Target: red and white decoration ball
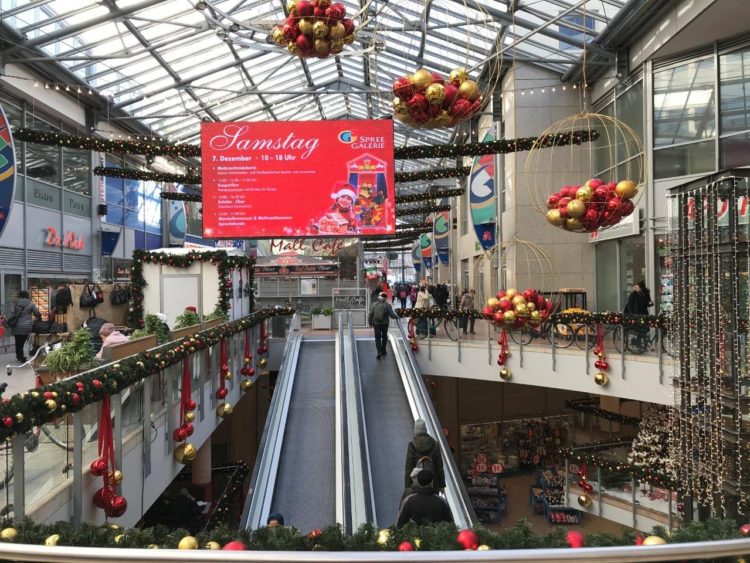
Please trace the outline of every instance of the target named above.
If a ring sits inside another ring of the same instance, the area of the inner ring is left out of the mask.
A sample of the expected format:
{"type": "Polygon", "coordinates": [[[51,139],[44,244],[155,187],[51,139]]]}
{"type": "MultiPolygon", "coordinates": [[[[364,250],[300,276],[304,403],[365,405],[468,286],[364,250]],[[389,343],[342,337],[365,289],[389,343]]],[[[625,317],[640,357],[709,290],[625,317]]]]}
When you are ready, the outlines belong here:
{"type": "Polygon", "coordinates": [[[393,106],[396,118],[405,124],[418,128],[452,127],[470,117],[480,109],[482,101],[479,85],[469,78],[465,69],[459,68],[452,70],[447,80],[441,74],[423,69],[417,70],[414,74],[397,78],[391,86],[394,95],[393,106]]]}
{"type": "Polygon", "coordinates": [[[556,193],[549,196],[547,200],[548,211],[546,215],[547,221],[552,225],[573,232],[593,232],[619,223],[621,219],[632,214],[636,207],[632,200],[637,196],[638,190],[637,184],[630,180],[606,183],[600,179],[592,179],[587,181],[581,186],[577,185],[565,186],[556,193]]]}
{"type": "Polygon", "coordinates": [[[537,326],[547,319],[553,310],[553,304],[551,300],[545,299],[538,290],[531,288],[519,292],[513,288],[499,291],[495,297],[488,299],[482,311],[484,317],[492,322],[497,326],[512,329],[518,329],[528,325],[537,326]]]}
{"type": "Polygon", "coordinates": [[[287,6],[289,15],[284,22],[273,27],[271,35],[275,44],[286,48],[291,54],[304,58],[316,57],[323,58],[341,53],[345,44],[350,44],[354,41],[356,27],[352,19],[346,17],[346,6],[339,2],[332,3],[331,0],[289,0],[287,6]]]}

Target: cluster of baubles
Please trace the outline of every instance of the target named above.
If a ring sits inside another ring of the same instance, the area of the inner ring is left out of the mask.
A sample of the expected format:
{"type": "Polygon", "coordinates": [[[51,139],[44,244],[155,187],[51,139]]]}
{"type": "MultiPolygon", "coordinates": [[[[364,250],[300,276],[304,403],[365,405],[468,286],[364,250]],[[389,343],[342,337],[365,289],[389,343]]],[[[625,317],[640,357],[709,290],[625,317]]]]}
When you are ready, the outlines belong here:
{"type": "Polygon", "coordinates": [[[240,383],[240,387],[243,392],[249,391],[253,387],[253,382],[250,378],[254,376],[256,372],[254,367],[251,365],[252,361],[252,353],[246,353],[243,358],[243,366],[240,371],[241,375],[246,378],[240,383]]]}
{"type": "Polygon", "coordinates": [[[635,206],[632,200],[638,193],[637,184],[630,180],[606,183],[600,179],[592,179],[585,182],[583,186],[576,185],[566,186],[556,193],[549,196],[547,200],[548,211],[546,215],[548,222],[553,225],[574,232],[594,232],[601,228],[615,225],[623,218],[633,213],[635,206]]]}
{"type": "Polygon", "coordinates": [[[182,422],[181,420],[181,425],[173,431],[173,440],[176,442],[183,442],[194,433],[193,422],[195,419],[195,414],[193,411],[197,408],[197,403],[191,399],[184,404],[185,413],[182,422]]]}
{"type": "Polygon", "coordinates": [[[329,0],[290,0],[287,4],[289,15],[282,24],[275,25],[272,30],[272,38],[275,44],[287,48],[291,54],[304,58],[314,57],[325,58],[332,54],[342,53],[345,44],[349,44],[354,41],[356,27],[352,19],[346,17],[346,6],[339,2],[333,3],[329,0]]]}
{"type": "Polygon", "coordinates": [[[420,69],[410,76],[402,76],[393,81],[392,90],[394,95],[393,106],[396,118],[403,123],[418,128],[452,127],[476,113],[480,109],[482,101],[480,89],[477,83],[469,78],[465,69],[458,68],[451,71],[447,81],[438,73],[420,69]]]}
{"type": "Polygon", "coordinates": [[[98,458],[90,464],[91,475],[104,477],[105,485],[94,493],[93,498],[93,502],[96,507],[104,510],[107,517],[114,518],[120,517],[126,512],[127,506],[127,502],[125,498],[117,494],[116,487],[123,481],[123,475],[120,470],[114,469],[110,471],[106,460],[102,458],[98,458]]]}
{"type": "Polygon", "coordinates": [[[538,290],[530,288],[521,292],[511,289],[499,291],[495,297],[488,299],[482,311],[484,317],[492,322],[497,326],[506,328],[519,329],[527,325],[538,326],[552,313],[553,305],[552,301],[544,298],[538,290]]]}

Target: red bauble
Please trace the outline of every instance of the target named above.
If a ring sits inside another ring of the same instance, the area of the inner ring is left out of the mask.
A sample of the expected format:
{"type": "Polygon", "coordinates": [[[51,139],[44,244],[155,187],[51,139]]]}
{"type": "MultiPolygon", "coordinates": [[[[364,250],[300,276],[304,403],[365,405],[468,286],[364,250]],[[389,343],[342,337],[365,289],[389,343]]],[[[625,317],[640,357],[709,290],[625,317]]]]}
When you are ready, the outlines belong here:
{"type": "Polygon", "coordinates": [[[228,391],[226,387],[222,388],[219,388],[216,392],[216,397],[219,399],[223,399],[228,395],[228,391]]]}
{"type": "Polygon", "coordinates": [[[394,95],[403,101],[408,101],[414,93],[411,83],[407,77],[400,77],[393,81],[392,90],[394,95]]]}
{"type": "Polygon", "coordinates": [[[432,83],[436,83],[438,84],[445,85],[445,80],[443,76],[439,73],[435,72],[431,72],[432,79],[432,83]]]}
{"type": "Polygon", "coordinates": [[[479,537],[475,531],[470,529],[466,529],[459,532],[456,538],[457,542],[466,550],[476,550],[479,545],[479,537]]]}
{"type": "Polygon", "coordinates": [[[99,489],[94,493],[93,497],[93,501],[94,505],[98,508],[103,509],[108,505],[110,501],[116,494],[115,489],[109,486],[106,486],[99,489]]]}
{"type": "Polygon", "coordinates": [[[296,5],[296,9],[297,13],[300,17],[309,17],[313,15],[314,10],[314,6],[312,2],[308,0],[299,0],[296,5]]]}
{"type": "Polygon", "coordinates": [[[496,297],[499,300],[505,297],[506,296],[506,292],[503,290],[501,290],[497,292],[496,297]]]}
{"type": "Polygon", "coordinates": [[[451,106],[448,112],[451,117],[461,118],[467,116],[471,110],[471,102],[465,99],[457,99],[451,106]]]}
{"type": "Polygon", "coordinates": [[[499,300],[499,307],[503,312],[511,310],[513,307],[513,305],[512,301],[504,297],[500,299],[499,300]]]}
{"type": "Polygon", "coordinates": [[[246,546],[243,542],[237,541],[232,541],[225,544],[222,548],[222,550],[232,550],[239,551],[246,550],[246,546]]]}
{"type": "Polygon", "coordinates": [[[249,372],[248,368],[244,367],[240,370],[240,374],[243,376],[247,376],[249,375],[248,370],[249,372]]]}
{"type": "Polygon", "coordinates": [[[409,99],[406,103],[407,107],[411,113],[415,112],[426,112],[429,106],[429,102],[424,94],[420,92],[415,92],[409,99]]]}
{"type": "Polygon", "coordinates": [[[185,423],[184,428],[188,437],[192,436],[194,432],[194,429],[193,424],[188,422],[189,423],[185,423]]]}
{"type": "Polygon", "coordinates": [[[56,396],[50,391],[46,391],[43,393],[43,397],[46,399],[52,399],[56,396]]]}
{"type": "Polygon", "coordinates": [[[9,416],[7,416],[3,418],[3,425],[4,427],[9,428],[13,423],[13,418],[9,416]]]}
{"type": "Polygon", "coordinates": [[[495,312],[493,308],[489,306],[485,306],[482,310],[482,314],[487,318],[491,318],[494,317],[495,312]]]}
{"type": "Polygon", "coordinates": [[[326,18],[327,10],[327,8],[316,6],[313,12],[313,16],[317,19],[318,19],[322,20],[326,18]]]}
{"type": "Polygon", "coordinates": [[[284,36],[287,40],[291,41],[295,41],[297,36],[300,34],[299,27],[296,23],[291,21],[287,21],[283,26],[283,30],[284,36]]]}
{"type": "Polygon", "coordinates": [[[750,534],[750,523],[747,523],[742,525],[739,529],[740,533],[744,536],[749,536],[750,534]]]}
{"type": "Polygon", "coordinates": [[[433,104],[429,105],[429,109],[428,113],[429,113],[431,117],[435,117],[439,115],[441,113],[442,109],[441,105],[433,104]]]}
{"type": "Polygon", "coordinates": [[[344,19],[346,15],[346,8],[344,4],[338,2],[331,5],[326,11],[326,16],[332,20],[336,21],[340,21],[344,19]]]}
{"type": "Polygon", "coordinates": [[[456,98],[458,91],[457,87],[449,82],[444,85],[444,95],[443,108],[449,109],[452,104],[456,98]]]}
{"type": "Polygon", "coordinates": [[[567,196],[562,196],[558,201],[558,208],[561,212],[564,208],[567,212],[567,206],[568,204],[571,200],[571,198],[567,196]]]}
{"type": "Polygon", "coordinates": [[[80,401],[80,396],[76,393],[72,393],[71,396],[71,398],[73,405],[78,405],[78,404],[80,401]]]}
{"type": "Polygon", "coordinates": [[[469,115],[475,113],[481,109],[481,99],[480,101],[479,99],[472,102],[471,107],[469,111],[469,115]]]}
{"type": "Polygon", "coordinates": [[[254,376],[256,372],[254,368],[250,367],[252,368],[248,368],[248,376],[254,376]]]}
{"type": "Polygon", "coordinates": [[[97,379],[93,379],[91,382],[92,386],[97,389],[102,387],[102,385],[103,385],[101,381],[97,379]]]}
{"type": "Polygon", "coordinates": [[[196,409],[197,405],[195,401],[191,399],[187,401],[185,406],[187,410],[192,411],[196,409]]]}
{"type": "Polygon", "coordinates": [[[222,364],[221,367],[221,371],[224,372],[228,371],[229,369],[229,368],[228,364],[222,364]]]}
{"type": "Polygon", "coordinates": [[[504,322],[504,313],[501,311],[495,312],[493,317],[495,322],[499,324],[505,323],[504,322]]]}
{"type": "Polygon", "coordinates": [[[355,30],[355,25],[352,19],[348,18],[345,18],[341,20],[341,21],[344,26],[345,30],[345,35],[351,35],[355,30]]]}
{"type": "Polygon", "coordinates": [[[600,179],[591,179],[593,180],[589,180],[589,187],[590,187],[595,190],[599,187],[605,185],[603,181],[600,179]]]}
{"type": "Polygon", "coordinates": [[[181,442],[187,439],[187,432],[184,426],[182,426],[174,430],[173,435],[173,440],[177,442],[181,442]]]}
{"type": "Polygon", "coordinates": [[[79,381],[76,382],[76,387],[81,391],[85,389],[85,386],[83,382],[79,381]]]}
{"type": "Polygon", "coordinates": [[[570,531],[566,536],[566,540],[571,548],[579,548],[583,547],[584,543],[584,536],[580,532],[576,531],[570,531]]]}
{"type": "Polygon", "coordinates": [[[628,216],[633,213],[635,207],[632,200],[622,200],[618,209],[620,216],[624,217],[628,216]]]}
{"type": "Polygon", "coordinates": [[[107,462],[103,459],[99,458],[91,462],[90,466],[91,474],[95,476],[101,476],[105,474],[107,470],[107,462]]]}
{"type": "Polygon", "coordinates": [[[105,511],[108,516],[114,518],[120,517],[126,512],[127,508],[127,501],[123,496],[115,495],[111,497],[107,506],[105,506],[105,511]]]}
{"type": "Polygon", "coordinates": [[[405,541],[401,543],[400,543],[398,547],[398,551],[415,551],[415,549],[411,542],[405,541]]]}
{"type": "Polygon", "coordinates": [[[553,194],[548,197],[547,204],[547,208],[549,209],[553,209],[557,207],[558,207],[559,199],[560,199],[558,195],[557,194],[553,194]]]}
{"type": "Polygon", "coordinates": [[[308,538],[313,541],[318,541],[322,535],[322,530],[318,528],[311,530],[308,535],[308,538]]]}
{"type": "Polygon", "coordinates": [[[643,545],[644,541],[644,538],[641,536],[639,535],[635,537],[635,544],[636,546],[640,546],[643,545]]]}
{"type": "Polygon", "coordinates": [[[526,289],[523,293],[524,298],[529,302],[534,300],[536,294],[535,290],[531,289],[526,289]]]}
{"type": "Polygon", "coordinates": [[[312,51],[312,41],[307,35],[301,34],[296,37],[295,42],[298,49],[303,53],[308,53],[312,51]]]}
{"type": "Polygon", "coordinates": [[[604,201],[608,198],[609,190],[604,186],[599,186],[594,192],[594,201],[604,201]]]}

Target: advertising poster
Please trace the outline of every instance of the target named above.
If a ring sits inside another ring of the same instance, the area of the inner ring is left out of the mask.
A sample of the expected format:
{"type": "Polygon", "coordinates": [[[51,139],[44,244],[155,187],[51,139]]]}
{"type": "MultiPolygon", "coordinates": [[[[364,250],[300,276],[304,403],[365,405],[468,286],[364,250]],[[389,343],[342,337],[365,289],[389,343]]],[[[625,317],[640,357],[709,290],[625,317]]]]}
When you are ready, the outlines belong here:
{"type": "Polygon", "coordinates": [[[289,238],[315,236],[339,236],[346,237],[391,234],[395,232],[395,194],[393,160],[393,122],[389,120],[359,120],[353,121],[203,123],[201,129],[203,196],[203,238],[289,238]]]}
{"type": "Polygon", "coordinates": [[[10,127],[5,114],[0,105],[0,237],[8,221],[11,206],[13,202],[15,185],[15,157],[10,127]]]}
{"type": "Polygon", "coordinates": [[[420,243],[421,254],[422,260],[425,266],[428,270],[432,268],[432,239],[431,235],[427,234],[422,234],[420,237],[420,243]]]}
{"type": "MultiPolygon", "coordinates": [[[[496,218],[495,189],[495,155],[490,154],[475,157],[471,170],[469,180],[469,200],[472,220],[478,240],[484,250],[488,250],[495,245],[495,226],[496,218]]],[[[488,142],[494,140],[493,133],[487,132],[481,142],[488,142]]]]}
{"type": "Polygon", "coordinates": [[[185,211],[185,203],[182,201],[172,200],[168,200],[168,205],[167,209],[168,217],[168,242],[169,246],[182,246],[185,241],[187,223],[185,211]]]}
{"type": "MultiPolygon", "coordinates": [[[[445,265],[449,265],[450,225],[450,211],[443,211],[434,215],[433,222],[433,229],[435,240],[435,246],[437,257],[439,262],[445,265]]],[[[446,199],[443,199],[440,204],[448,203],[446,199]]]]}
{"type": "Polygon", "coordinates": [[[412,260],[413,266],[417,274],[419,274],[421,267],[421,254],[420,243],[416,242],[413,247],[411,252],[412,256],[412,260]]]}

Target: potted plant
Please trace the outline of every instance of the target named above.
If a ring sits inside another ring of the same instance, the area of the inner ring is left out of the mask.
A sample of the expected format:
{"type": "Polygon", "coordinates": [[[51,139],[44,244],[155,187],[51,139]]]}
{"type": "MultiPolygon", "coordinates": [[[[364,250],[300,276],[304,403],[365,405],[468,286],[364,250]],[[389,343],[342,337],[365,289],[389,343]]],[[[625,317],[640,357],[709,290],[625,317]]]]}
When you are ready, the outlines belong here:
{"type": "Polygon", "coordinates": [[[210,314],[204,315],[203,320],[203,330],[218,326],[228,321],[229,319],[228,315],[217,306],[210,314]]]}
{"type": "Polygon", "coordinates": [[[201,323],[200,317],[197,313],[190,310],[185,310],[184,312],[177,316],[171,333],[173,341],[174,340],[180,339],[191,334],[199,332],[201,329],[200,323],[201,323]]]}
{"type": "Polygon", "coordinates": [[[49,383],[92,368],[98,364],[93,349],[90,332],[85,327],[74,332],[70,340],[57,349],[52,351],[47,355],[43,364],[37,369],[44,384],[49,383]]]}
{"type": "Polygon", "coordinates": [[[333,308],[312,307],[311,309],[312,325],[312,329],[329,330],[332,328],[332,318],[333,308]]]}
{"type": "Polygon", "coordinates": [[[132,340],[152,335],[156,335],[157,344],[163,344],[170,341],[170,333],[167,325],[155,314],[146,314],[144,320],[144,328],[135,330],[131,333],[130,338],[132,340]]]}

